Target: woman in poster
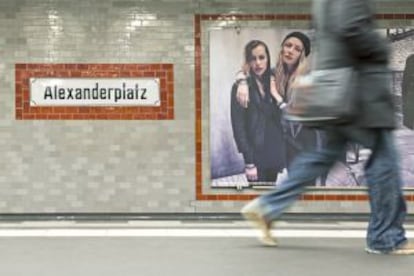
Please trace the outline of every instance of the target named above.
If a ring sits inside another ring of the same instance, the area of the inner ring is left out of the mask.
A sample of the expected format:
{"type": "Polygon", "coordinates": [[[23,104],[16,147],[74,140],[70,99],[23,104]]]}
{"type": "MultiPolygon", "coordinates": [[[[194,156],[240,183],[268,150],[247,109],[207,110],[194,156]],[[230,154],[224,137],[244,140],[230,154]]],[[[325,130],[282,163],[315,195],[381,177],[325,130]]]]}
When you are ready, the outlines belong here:
{"type": "Polygon", "coordinates": [[[275,182],[278,174],[285,168],[281,118],[281,113],[279,109],[275,107],[274,100],[270,93],[271,74],[270,55],[267,45],[263,42],[258,40],[252,40],[246,44],[244,52],[245,60],[245,67],[248,71],[248,76],[237,83],[233,85],[231,95],[231,119],[233,134],[238,150],[243,156],[245,164],[245,173],[246,177],[249,182],[275,182]],[[242,107],[237,101],[237,86],[242,83],[247,84],[250,102],[247,108],[242,107]]]}
{"type": "MultiPolygon", "coordinates": [[[[292,102],[291,93],[291,86],[297,76],[307,73],[308,69],[308,65],[307,58],[311,50],[309,38],[302,32],[295,31],[286,35],[281,44],[281,48],[276,65],[273,71],[271,84],[271,93],[278,107],[282,109],[292,102]]],[[[281,119],[283,127],[283,142],[276,145],[280,148],[284,148],[285,156],[285,163],[288,169],[291,163],[298,153],[305,150],[317,147],[321,142],[320,134],[316,130],[307,128],[299,123],[291,122],[281,119]]],[[[250,89],[243,80],[250,74],[245,70],[237,76],[238,89],[236,97],[237,101],[242,107],[247,108],[251,103],[250,94],[250,89]]],[[[308,185],[316,185],[314,181],[308,185]]],[[[321,179],[326,179],[326,176],[321,179]]]]}

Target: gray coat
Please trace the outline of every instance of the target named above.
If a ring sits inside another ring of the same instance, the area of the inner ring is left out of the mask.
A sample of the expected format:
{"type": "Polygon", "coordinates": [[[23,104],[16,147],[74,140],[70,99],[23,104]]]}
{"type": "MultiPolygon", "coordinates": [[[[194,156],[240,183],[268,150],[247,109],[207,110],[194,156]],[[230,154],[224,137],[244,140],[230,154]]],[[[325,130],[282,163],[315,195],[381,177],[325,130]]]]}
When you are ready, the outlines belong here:
{"type": "Polygon", "coordinates": [[[313,0],[313,6],[314,23],[316,30],[316,53],[314,61],[314,69],[339,68],[354,65],[359,73],[358,90],[359,98],[357,103],[359,107],[359,115],[354,124],[360,127],[375,128],[395,128],[395,117],[394,105],[391,93],[390,79],[391,75],[388,68],[389,54],[388,41],[375,31],[374,16],[370,0],[313,0]]]}

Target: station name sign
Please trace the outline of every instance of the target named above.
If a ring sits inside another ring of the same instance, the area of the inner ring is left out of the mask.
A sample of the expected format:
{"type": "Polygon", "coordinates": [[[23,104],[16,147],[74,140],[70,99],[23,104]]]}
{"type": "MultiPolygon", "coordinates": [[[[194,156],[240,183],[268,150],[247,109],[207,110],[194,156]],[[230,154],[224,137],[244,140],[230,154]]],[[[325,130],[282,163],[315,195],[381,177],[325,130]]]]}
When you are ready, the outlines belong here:
{"type": "Polygon", "coordinates": [[[158,78],[30,78],[30,105],[33,106],[160,106],[160,82],[158,78]]]}

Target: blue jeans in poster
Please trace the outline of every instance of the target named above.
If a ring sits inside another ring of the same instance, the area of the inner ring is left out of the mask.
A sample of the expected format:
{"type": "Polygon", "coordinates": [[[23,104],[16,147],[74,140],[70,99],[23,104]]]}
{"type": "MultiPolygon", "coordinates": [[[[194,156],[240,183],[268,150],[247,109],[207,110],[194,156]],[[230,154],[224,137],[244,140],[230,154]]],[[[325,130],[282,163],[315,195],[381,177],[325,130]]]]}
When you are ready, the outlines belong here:
{"type": "Polygon", "coordinates": [[[258,198],[258,203],[262,207],[264,218],[268,221],[276,220],[286,208],[290,206],[304,191],[306,184],[327,172],[343,154],[346,149],[346,145],[350,142],[358,143],[371,150],[371,155],[364,168],[370,202],[371,213],[367,233],[367,247],[385,252],[395,248],[406,242],[405,232],[403,225],[406,213],[406,204],[402,192],[402,183],[399,170],[398,159],[391,130],[385,129],[361,129],[349,127],[335,127],[327,130],[326,146],[321,149],[300,154],[292,164],[288,178],[274,190],[258,198]]]}

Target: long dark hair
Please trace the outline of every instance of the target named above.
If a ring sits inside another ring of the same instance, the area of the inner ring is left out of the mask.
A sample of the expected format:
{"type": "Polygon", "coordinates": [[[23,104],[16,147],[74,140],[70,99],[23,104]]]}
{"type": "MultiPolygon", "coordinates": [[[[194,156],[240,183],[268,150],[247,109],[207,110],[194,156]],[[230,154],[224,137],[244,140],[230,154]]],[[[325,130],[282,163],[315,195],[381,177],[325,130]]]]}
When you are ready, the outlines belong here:
{"type": "MultiPolygon", "coordinates": [[[[249,66],[252,56],[252,52],[256,47],[260,46],[260,45],[264,47],[266,55],[267,55],[267,67],[260,80],[262,83],[265,93],[266,94],[270,93],[270,84],[271,72],[270,53],[268,47],[263,41],[257,40],[252,40],[246,44],[245,47],[244,54],[245,52],[245,64],[249,66]]],[[[250,76],[255,76],[255,75],[251,68],[249,68],[249,72],[250,76]]]]}

